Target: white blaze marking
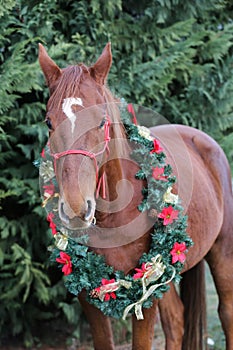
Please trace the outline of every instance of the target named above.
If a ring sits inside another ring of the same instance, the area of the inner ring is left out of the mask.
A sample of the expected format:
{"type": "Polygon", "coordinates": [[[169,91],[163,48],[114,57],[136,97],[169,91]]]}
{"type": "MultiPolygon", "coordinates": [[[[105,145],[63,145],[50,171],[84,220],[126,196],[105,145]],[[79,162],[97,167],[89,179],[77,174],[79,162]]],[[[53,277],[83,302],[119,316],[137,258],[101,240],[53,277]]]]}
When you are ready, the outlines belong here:
{"type": "Polygon", "coordinates": [[[68,98],[64,99],[62,106],[62,109],[65,114],[69,119],[71,122],[71,129],[72,133],[73,133],[75,126],[76,116],[74,112],[72,110],[72,105],[79,105],[83,107],[83,103],[81,98],[76,98],[70,97],[72,98],[68,98]]]}

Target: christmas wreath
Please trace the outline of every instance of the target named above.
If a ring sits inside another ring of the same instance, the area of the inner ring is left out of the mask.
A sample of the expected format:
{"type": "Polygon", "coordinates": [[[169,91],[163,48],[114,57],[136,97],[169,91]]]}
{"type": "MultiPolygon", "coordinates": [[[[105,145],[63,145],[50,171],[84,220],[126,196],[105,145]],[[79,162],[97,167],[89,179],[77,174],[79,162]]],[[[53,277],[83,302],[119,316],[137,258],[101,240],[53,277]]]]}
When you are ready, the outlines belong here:
{"type": "Polygon", "coordinates": [[[166,157],[158,140],[152,137],[148,128],[137,125],[132,105],[128,105],[122,112],[122,119],[128,139],[136,144],[136,148],[132,152],[131,156],[138,164],[140,169],[135,175],[138,180],[147,180],[147,185],[143,192],[144,198],[137,210],[142,211],[148,211],[148,215],[154,218],[153,232],[151,234],[151,243],[149,251],[141,256],[138,266],[132,275],[126,275],[121,271],[114,271],[113,267],[106,264],[104,257],[93,252],[87,246],[88,238],[85,234],[77,239],[71,238],[68,231],[54,219],[57,214],[59,192],[54,172],[53,163],[48,146],[41,153],[40,172],[41,186],[43,190],[43,205],[48,213],[47,218],[54,237],[54,245],[51,252],[51,261],[56,262],[64,274],[65,285],[70,293],[77,295],[84,289],[86,290],[88,302],[96,306],[106,315],[118,318],[125,318],[129,314],[135,312],[137,319],[143,319],[142,308],[148,308],[152,306],[153,298],[162,298],[164,292],[168,290],[170,281],[177,283],[181,280],[180,273],[184,265],[187,250],[193,243],[186,233],[187,225],[187,217],[182,214],[183,209],[178,196],[172,193],[172,187],[177,180],[172,174],[172,167],[165,162],[166,157]]]}

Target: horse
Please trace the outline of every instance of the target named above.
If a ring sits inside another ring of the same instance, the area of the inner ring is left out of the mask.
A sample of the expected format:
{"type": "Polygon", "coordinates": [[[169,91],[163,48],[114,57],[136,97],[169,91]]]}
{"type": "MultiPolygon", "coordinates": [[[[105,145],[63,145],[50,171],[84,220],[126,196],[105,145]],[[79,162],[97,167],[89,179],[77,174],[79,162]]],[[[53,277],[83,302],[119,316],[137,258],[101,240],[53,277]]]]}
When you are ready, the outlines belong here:
{"type": "MultiPolygon", "coordinates": [[[[106,125],[105,108],[101,108],[116,101],[106,84],[112,61],[111,44],[108,43],[95,63],[89,67],[82,63],[61,69],[49,56],[45,48],[39,43],[39,62],[51,95],[47,104],[46,120],[49,130],[49,137],[55,149],[63,153],[63,157],[56,159],[56,172],[57,182],[60,189],[59,206],[59,216],[65,227],[74,230],[79,228],[89,230],[90,236],[94,226],[100,230],[124,227],[133,219],[139,217],[137,227],[140,233],[137,237],[127,238],[132,232],[127,232],[121,236],[122,242],[116,241],[112,246],[99,244],[97,237],[90,249],[105,257],[106,263],[128,275],[136,267],[142,254],[148,251],[150,244],[151,220],[146,213],[138,215],[138,206],[142,200],[142,191],[146,181],[134,178],[139,168],[135,162],[129,164],[131,148],[130,143],[124,142],[127,138],[118,113],[113,111],[111,123],[107,131],[100,124],[106,125]],[[126,179],[129,186],[122,189],[125,197],[130,190],[130,199],[122,210],[112,210],[111,205],[119,195],[117,185],[122,179],[126,179]],[[100,186],[105,192],[96,199],[97,183],[96,176],[102,179],[100,186]],[[56,131],[66,121],[65,125],[53,140],[56,131]],[[94,113],[93,105],[99,108],[99,113],[94,113]],[[73,152],[68,149],[69,145],[79,151],[73,152]],[[85,113],[85,118],[78,117],[79,113],[85,113]],[[110,138],[114,141],[112,147],[108,142],[110,138]],[[91,150],[97,150],[95,158],[91,150]],[[85,132],[93,125],[90,132],[85,132]]],[[[168,124],[151,128],[150,133],[160,141],[165,150],[167,161],[171,165],[178,180],[178,188],[173,189],[185,203],[188,220],[187,232],[195,244],[189,251],[182,272],[182,277],[179,290],[170,282],[170,288],[161,299],[155,298],[151,307],[143,309],[144,319],[139,321],[134,314],[132,318],[132,349],[137,350],[151,350],[154,333],[154,327],[159,309],[162,326],[165,336],[166,350],[202,350],[205,346],[205,291],[204,260],[208,263],[213,277],[219,298],[219,315],[225,335],[227,350],[233,350],[233,275],[232,271],[233,255],[233,207],[231,178],[229,165],[224,153],[218,144],[205,133],[189,126],[168,124]],[[179,135],[180,144],[174,140],[174,134],[179,135]]],[[[95,350],[114,350],[114,344],[110,318],[86,300],[86,293],[84,289],[78,297],[90,324],[95,350]]]]}

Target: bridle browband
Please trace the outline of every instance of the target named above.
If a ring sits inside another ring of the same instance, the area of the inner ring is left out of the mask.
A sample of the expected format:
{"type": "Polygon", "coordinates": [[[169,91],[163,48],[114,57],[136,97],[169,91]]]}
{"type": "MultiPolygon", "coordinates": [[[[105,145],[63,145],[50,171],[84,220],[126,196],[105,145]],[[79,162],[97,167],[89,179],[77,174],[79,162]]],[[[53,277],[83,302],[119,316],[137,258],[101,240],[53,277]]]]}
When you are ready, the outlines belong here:
{"type": "Polygon", "coordinates": [[[94,161],[94,163],[96,174],[96,198],[100,197],[99,196],[101,186],[102,184],[102,196],[105,200],[106,196],[106,181],[105,170],[103,173],[99,178],[99,169],[96,157],[102,154],[106,151],[107,151],[109,155],[109,147],[108,145],[111,139],[110,136],[110,129],[111,121],[107,113],[105,118],[104,125],[104,145],[103,149],[99,152],[95,153],[85,150],[77,150],[73,149],[64,151],[57,153],[51,153],[51,155],[54,159],[54,168],[56,173],[56,160],[57,160],[67,155],[75,154],[79,154],[88,157],[94,161]]]}

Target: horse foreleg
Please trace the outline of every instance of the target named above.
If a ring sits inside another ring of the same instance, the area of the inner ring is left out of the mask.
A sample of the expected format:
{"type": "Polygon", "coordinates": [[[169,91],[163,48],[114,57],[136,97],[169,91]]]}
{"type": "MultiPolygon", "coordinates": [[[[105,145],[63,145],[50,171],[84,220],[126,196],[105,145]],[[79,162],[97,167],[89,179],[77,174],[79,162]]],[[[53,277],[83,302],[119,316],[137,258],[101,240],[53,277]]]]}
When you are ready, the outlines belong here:
{"type": "Polygon", "coordinates": [[[151,350],[153,340],[154,336],[154,327],[156,319],[157,305],[158,304],[156,300],[155,300],[151,308],[147,309],[143,308],[143,313],[144,319],[142,320],[137,320],[135,316],[136,315],[133,315],[132,320],[133,330],[132,349],[135,350],[151,350]]]}
{"type": "Polygon", "coordinates": [[[93,336],[94,349],[97,350],[114,350],[114,344],[111,325],[110,319],[106,316],[99,310],[95,307],[87,302],[85,297],[85,293],[83,291],[79,296],[79,301],[82,306],[86,316],[91,328],[92,338],[93,336]]]}
{"type": "Polygon", "coordinates": [[[163,298],[159,302],[159,307],[162,326],[163,330],[165,334],[166,344],[166,350],[182,350],[182,341],[184,330],[184,321],[183,312],[184,310],[183,305],[173,284],[171,284],[168,292],[164,293],[163,298]]]}

